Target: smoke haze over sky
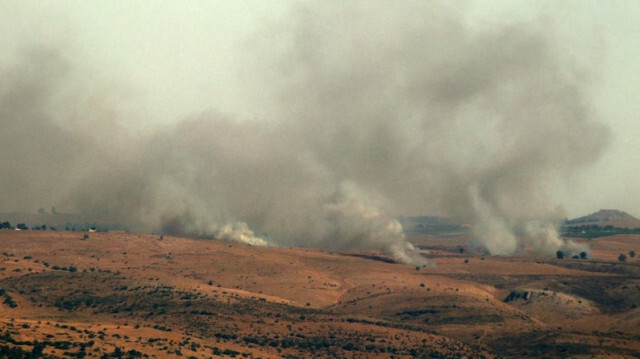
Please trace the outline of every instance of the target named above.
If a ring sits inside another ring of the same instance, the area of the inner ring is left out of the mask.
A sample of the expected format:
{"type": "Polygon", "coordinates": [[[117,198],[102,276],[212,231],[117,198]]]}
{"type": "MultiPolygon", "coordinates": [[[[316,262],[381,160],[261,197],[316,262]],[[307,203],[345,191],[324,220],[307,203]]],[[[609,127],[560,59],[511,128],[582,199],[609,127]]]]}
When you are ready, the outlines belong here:
{"type": "Polygon", "coordinates": [[[474,245],[497,254],[511,254],[520,243],[513,236],[525,236],[544,253],[571,245],[557,242],[551,227],[558,218],[583,215],[603,207],[617,208],[640,216],[640,200],[634,186],[640,181],[640,121],[636,96],[640,80],[639,4],[631,1],[610,5],[597,2],[533,3],[469,2],[361,2],[238,2],[233,5],[211,2],[166,3],[132,2],[93,3],[66,1],[54,4],[30,2],[0,4],[2,38],[0,101],[0,163],[5,169],[0,180],[5,195],[0,211],[30,211],[49,206],[142,223],[147,230],[258,241],[266,235],[274,243],[339,248],[385,248],[400,260],[411,262],[401,228],[393,218],[400,215],[441,214],[461,217],[476,225],[474,245]]]}

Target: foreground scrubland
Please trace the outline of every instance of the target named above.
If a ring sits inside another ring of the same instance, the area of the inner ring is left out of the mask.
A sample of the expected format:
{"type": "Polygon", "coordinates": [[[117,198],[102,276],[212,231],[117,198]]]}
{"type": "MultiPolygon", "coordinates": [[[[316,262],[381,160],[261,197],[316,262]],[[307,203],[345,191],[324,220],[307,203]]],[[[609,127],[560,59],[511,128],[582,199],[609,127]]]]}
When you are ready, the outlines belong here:
{"type": "Polygon", "coordinates": [[[0,356],[57,358],[86,357],[197,357],[297,358],[320,357],[358,358],[533,357],[639,357],[640,346],[640,261],[627,253],[640,250],[640,235],[621,235],[591,240],[593,259],[558,259],[532,256],[500,257],[468,253],[464,236],[436,237],[414,234],[409,240],[431,252],[427,256],[436,267],[418,267],[393,263],[383,253],[326,251],[298,248],[258,248],[235,243],[120,232],[24,231],[0,231],[0,356]],[[618,257],[626,253],[625,262],[618,257]]]}

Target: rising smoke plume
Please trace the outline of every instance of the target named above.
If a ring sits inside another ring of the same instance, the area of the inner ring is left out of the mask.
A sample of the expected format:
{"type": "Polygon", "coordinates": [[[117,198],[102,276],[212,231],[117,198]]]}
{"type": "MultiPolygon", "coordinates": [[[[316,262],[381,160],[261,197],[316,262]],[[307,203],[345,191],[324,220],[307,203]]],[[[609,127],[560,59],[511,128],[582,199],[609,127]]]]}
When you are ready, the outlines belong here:
{"type": "Polygon", "coordinates": [[[0,186],[4,191],[1,210],[26,210],[53,205],[66,211],[102,217],[143,230],[241,241],[256,245],[294,245],[346,249],[383,249],[401,262],[422,264],[419,254],[405,238],[396,215],[438,213],[464,218],[474,225],[472,247],[494,254],[510,255],[527,246],[543,254],[589,250],[559,239],[554,226],[561,216],[551,195],[577,171],[595,161],[608,143],[608,130],[595,121],[584,92],[585,83],[559,55],[559,47],[549,30],[533,25],[471,30],[455,13],[435,3],[388,7],[385,3],[355,2],[329,2],[293,8],[289,22],[266,30],[252,40],[255,48],[281,49],[275,53],[249,52],[244,56],[255,59],[255,81],[270,89],[262,95],[265,118],[249,120],[206,110],[151,133],[131,130],[113,100],[104,100],[105,91],[88,81],[78,82],[73,60],[65,58],[62,49],[33,46],[1,70],[0,105],[0,186]]]}

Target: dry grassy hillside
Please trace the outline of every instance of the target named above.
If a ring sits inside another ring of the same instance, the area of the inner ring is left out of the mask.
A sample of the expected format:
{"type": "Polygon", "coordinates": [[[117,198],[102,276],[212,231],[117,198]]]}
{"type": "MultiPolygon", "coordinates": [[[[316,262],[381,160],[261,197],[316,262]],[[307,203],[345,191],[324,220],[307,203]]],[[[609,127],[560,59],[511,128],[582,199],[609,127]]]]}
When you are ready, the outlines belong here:
{"type": "Polygon", "coordinates": [[[119,232],[0,231],[0,356],[34,357],[191,357],[304,358],[313,357],[380,358],[509,357],[637,357],[640,353],[640,266],[637,256],[620,262],[618,254],[640,249],[640,236],[617,236],[592,241],[594,260],[496,257],[467,254],[463,237],[437,238],[414,235],[412,241],[432,251],[428,256],[437,267],[429,268],[390,263],[381,253],[343,253],[294,248],[260,248],[234,243],[119,232]]]}

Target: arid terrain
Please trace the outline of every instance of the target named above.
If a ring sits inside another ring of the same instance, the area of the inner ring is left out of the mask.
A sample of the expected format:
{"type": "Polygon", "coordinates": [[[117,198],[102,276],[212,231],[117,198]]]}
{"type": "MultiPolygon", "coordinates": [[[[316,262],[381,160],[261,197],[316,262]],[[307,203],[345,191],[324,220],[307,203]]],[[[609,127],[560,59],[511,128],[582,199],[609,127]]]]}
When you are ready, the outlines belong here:
{"type": "Polygon", "coordinates": [[[95,232],[35,230],[1,230],[0,235],[0,357],[156,357],[195,357],[298,358],[321,357],[352,358],[547,357],[551,358],[640,357],[640,259],[630,251],[640,252],[640,235],[618,235],[591,240],[593,259],[564,259],[533,257],[500,257],[468,253],[465,234],[444,237],[410,234],[410,241],[431,253],[425,254],[436,267],[418,267],[394,263],[382,253],[325,251],[299,248],[259,248],[236,243],[121,232],[95,232]]]}

